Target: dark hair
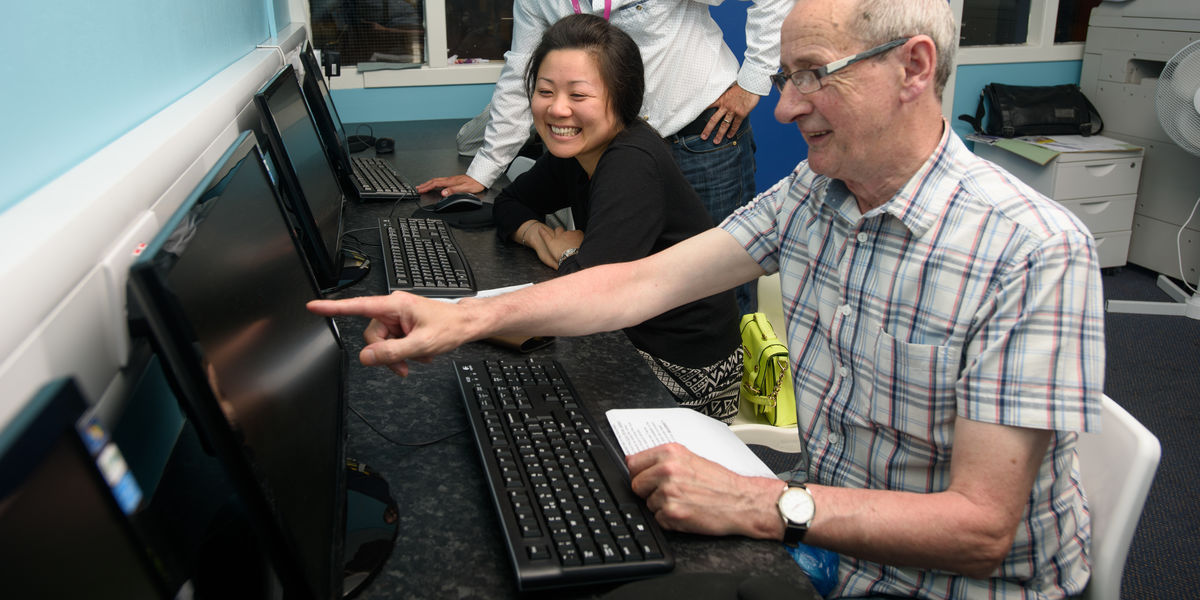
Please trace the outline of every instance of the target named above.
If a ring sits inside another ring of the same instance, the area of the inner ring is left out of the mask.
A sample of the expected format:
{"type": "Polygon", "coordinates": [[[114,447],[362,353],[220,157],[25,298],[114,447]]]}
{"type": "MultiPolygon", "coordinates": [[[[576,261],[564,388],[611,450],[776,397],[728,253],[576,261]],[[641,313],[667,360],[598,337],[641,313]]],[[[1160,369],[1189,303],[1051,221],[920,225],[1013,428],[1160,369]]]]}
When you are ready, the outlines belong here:
{"type": "Polygon", "coordinates": [[[644,68],[640,52],[635,42],[626,33],[599,16],[587,14],[573,14],[563,18],[548,28],[531,56],[525,76],[526,93],[529,98],[533,98],[540,66],[549,52],[556,50],[577,49],[586,51],[594,58],[601,78],[607,90],[611,109],[623,125],[627,127],[640,120],[639,115],[644,93],[644,68]]]}

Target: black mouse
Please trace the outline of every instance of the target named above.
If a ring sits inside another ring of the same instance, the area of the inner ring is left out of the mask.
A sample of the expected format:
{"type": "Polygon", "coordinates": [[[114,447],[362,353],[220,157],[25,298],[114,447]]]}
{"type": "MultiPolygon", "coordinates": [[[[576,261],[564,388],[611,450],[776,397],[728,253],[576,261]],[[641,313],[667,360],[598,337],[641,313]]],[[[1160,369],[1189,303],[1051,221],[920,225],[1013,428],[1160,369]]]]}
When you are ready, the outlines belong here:
{"type": "Polygon", "coordinates": [[[471,210],[481,207],[483,203],[479,198],[472,194],[463,192],[464,193],[454,193],[440,200],[428,209],[434,213],[457,212],[471,210]]]}
{"type": "Polygon", "coordinates": [[[374,147],[377,154],[386,154],[394,152],[395,148],[395,143],[394,139],[385,137],[380,137],[375,140],[374,147]]]}

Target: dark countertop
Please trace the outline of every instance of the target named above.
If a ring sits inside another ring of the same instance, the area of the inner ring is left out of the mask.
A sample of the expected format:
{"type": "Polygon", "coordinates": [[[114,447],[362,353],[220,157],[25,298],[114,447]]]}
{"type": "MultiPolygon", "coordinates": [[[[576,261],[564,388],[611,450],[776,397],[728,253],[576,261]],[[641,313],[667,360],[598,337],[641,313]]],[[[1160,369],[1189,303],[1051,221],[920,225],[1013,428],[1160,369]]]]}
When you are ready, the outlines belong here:
{"type": "MultiPolygon", "coordinates": [[[[356,358],[363,345],[361,332],[367,321],[360,318],[340,318],[336,321],[350,357],[347,391],[347,455],[364,463],[386,479],[400,507],[399,537],[387,565],[359,596],[365,600],[384,598],[512,598],[518,595],[466,418],[451,361],[457,358],[507,358],[519,361],[524,355],[482,342],[468,344],[427,364],[413,363],[411,375],[404,380],[383,368],[364,368],[356,358]]],[[[581,401],[610,441],[614,441],[603,412],[615,407],[669,407],[675,404],[621,332],[614,332],[574,338],[562,338],[534,355],[552,357],[563,364],[579,393],[581,401]]],[[[732,537],[716,538],[667,532],[668,542],[676,557],[676,573],[721,572],[776,575],[808,586],[807,579],[779,542],[732,537]]],[[[396,138],[397,152],[386,156],[414,186],[430,177],[463,173],[470,160],[455,153],[453,138],[462,120],[374,124],[375,134],[396,138]]],[[[548,279],[554,275],[529,250],[498,241],[494,229],[453,232],[471,262],[480,290],[548,279]]],[[[344,230],[370,255],[379,258],[376,220],[384,215],[409,216],[419,202],[361,203],[353,200],[347,208],[344,230]]],[[[363,281],[332,296],[337,298],[385,292],[383,273],[374,268],[363,281]]],[[[543,592],[540,597],[594,598],[616,586],[606,585],[543,592]]],[[[427,194],[418,204],[432,204],[437,197],[427,194]]],[[[481,195],[490,201],[497,189],[481,195]]]]}

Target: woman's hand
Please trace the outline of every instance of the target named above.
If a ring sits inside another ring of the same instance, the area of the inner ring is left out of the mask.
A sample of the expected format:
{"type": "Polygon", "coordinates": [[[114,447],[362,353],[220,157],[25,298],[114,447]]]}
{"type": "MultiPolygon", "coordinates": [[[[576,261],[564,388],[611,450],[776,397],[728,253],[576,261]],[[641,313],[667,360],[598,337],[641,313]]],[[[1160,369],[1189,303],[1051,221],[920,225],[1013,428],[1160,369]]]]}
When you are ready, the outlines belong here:
{"type": "Polygon", "coordinates": [[[547,225],[543,225],[536,233],[545,247],[545,252],[538,251],[539,258],[545,264],[555,269],[559,266],[558,262],[563,252],[570,248],[579,248],[582,244],[584,237],[584,232],[579,230],[568,230],[561,227],[550,229],[547,225]]]}

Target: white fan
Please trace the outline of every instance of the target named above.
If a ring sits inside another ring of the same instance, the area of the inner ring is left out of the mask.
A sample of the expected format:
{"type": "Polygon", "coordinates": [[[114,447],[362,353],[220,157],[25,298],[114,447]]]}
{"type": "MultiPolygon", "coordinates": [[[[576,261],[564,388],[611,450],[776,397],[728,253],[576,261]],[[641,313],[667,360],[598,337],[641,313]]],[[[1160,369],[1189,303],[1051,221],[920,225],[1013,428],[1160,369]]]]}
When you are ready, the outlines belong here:
{"type": "MultiPolygon", "coordinates": [[[[1174,142],[1187,152],[1200,157],[1200,41],[1194,41],[1175,54],[1163,68],[1156,87],[1156,110],[1160,124],[1164,130],[1174,142]]],[[[1160,274],[1157,285],[1176,301],[1172,302],[1109,301],[1106,308],[1110,312],[1188,316],[1194,319],[1200,319],[1200,293],[1187,282],[1183,269],[1180,242],[1184,230],[1195,215],[1200,203],[1199,198],[1186,221],[1181,225],[1177,241],[1177,250],[1179,254],[1180,278],[1189,289],[1185,291],[1168,278],[1160,274]]]]}

